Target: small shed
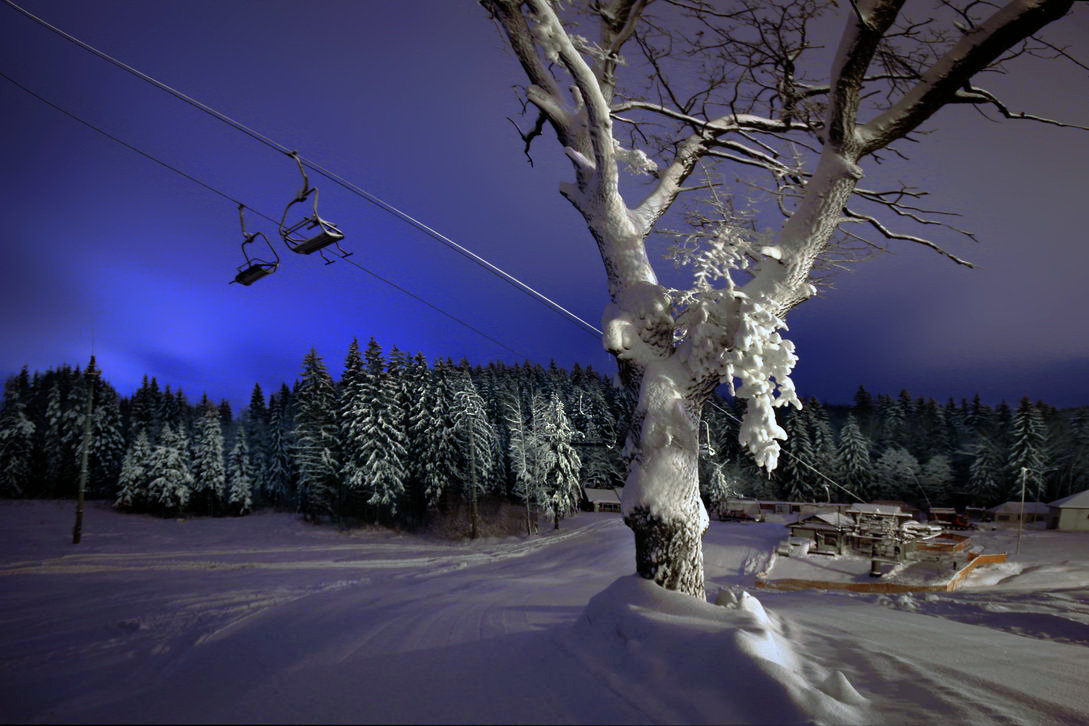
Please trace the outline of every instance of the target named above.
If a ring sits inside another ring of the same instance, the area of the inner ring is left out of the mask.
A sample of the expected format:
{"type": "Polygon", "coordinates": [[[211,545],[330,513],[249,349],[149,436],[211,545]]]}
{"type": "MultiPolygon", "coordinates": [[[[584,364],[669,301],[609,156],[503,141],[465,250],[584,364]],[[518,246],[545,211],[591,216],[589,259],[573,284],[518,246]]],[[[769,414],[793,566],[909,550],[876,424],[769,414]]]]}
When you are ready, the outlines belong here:
{"type": "Polygon", "coordinates": [[[1081,531],[1089,531],[1089,489],[1061,499],[1048,503],[1048,519],[1047,526],[1052,529],[1081,531]]]}
{"type": "MultiPolygon", "coordinates": [[[[995,523],[1001,525],[1016,525],[1021,521],[1022,501],[1009,501],[990,508],[988,511],[993,514],[995,523]]],[[[1047,519],[1050,509],[1047,503],[1023,502],[1024,523],[1031,523],[1047,519]]]]}
{"type": "Polygon", "coordinates": [[[586,506],[589,511],[602,512],[612,512],[619,513],[621,510],[621,500],[615,489],[609,488],[601,488],[583,487],[586,506]]]}

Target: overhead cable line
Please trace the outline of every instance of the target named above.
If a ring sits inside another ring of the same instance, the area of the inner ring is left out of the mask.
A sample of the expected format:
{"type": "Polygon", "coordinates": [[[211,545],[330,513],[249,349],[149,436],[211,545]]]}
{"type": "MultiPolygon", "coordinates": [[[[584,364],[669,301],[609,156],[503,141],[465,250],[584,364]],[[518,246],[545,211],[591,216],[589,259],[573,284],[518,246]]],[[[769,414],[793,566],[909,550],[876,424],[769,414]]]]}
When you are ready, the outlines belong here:
{"type": "MultiPolygon", "coordinates": [[[[445,235],[332,171],[300,156],[302,164],[352,193],[368,201],[412,226],[464,256],[495,275],[568,318],[596,337],[603,335],[602,331],[556,302],[445,235]]],[[[293,150],[211,107],[90,45],[24,9],[11,0],[1,0],[8,6],[30,19],[94,55],[128,72],[275,150],[287,155],[294,155],[293,150]]],[[[805,461],[784,450],[785,454],[861,502],[865,501],[805,461]]],[[[352,261],[345,259],[349,263],[450,317],[457,320],[437,307],[352,261]]],[[[507,350],[521,356],[508,347],[462,321],[457,321],[507,350]]],[[[711,401],[713,406],[739,424],[740,420],[711,401]]],[[[202,185],[207,185],[164,163],[154,160],[202,185]]],[[[217,190],[211,189],[222,196],[228,196],[217,190]]]]}
{"type": "MultiPolygon", "coordinates": [[[[52,102],[1,71],[0,77],[34,98],[116,143],[167,169],[219,196],[249,210],[273,224],[280,224],[278,220],[247,205],[219,189],[184,171],[125,141],[52,102]]],[[[342,260],[432,309],[518,357],[529,360],[529,357],[512,348],[463,320],[401,286],[348,258],[342,260]]]]}
{"type": "MultiPolygon", "coordinates": [[[[842,490],[862,503],[867,502],[829,477],[820,471],[803,459],[782,448],[782,453],[809,469],[836,487],[842,490]]],[[[711,399],[708,402],[716,409],[740,425],[743,422],[730,412],[720,406],[711,399]]]]}
{"type": "MultiPolygon", "coordinates": [[[[553,300],[447,236],[339,175],[303,157],[299,157],[303,164],[352,193],[368,201],[412,226],[457,252],[516,288],[545,304],[577,324],[598,336],[603,335],[602,331],[553,300]]],[[[2,0],[6,5],[70,42],[203,112],[247,135],[259,142],[286,155],[293,155],[293,150],[211,107],[94,47],[44,20],[18,5],[12,0],[2,0]]]]}

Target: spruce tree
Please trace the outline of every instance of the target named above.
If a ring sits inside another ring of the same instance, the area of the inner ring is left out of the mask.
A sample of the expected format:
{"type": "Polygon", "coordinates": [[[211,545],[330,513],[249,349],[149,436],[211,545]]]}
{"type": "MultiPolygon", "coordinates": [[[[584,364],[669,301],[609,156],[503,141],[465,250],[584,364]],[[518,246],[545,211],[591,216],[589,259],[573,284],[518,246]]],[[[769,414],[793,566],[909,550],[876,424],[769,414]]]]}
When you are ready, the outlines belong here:
{"type": "Polygon", "coordinates": [[[554,520],[554,527],[558,529],[560,519],[576,511],[582,496],[579,480],[580,460],[579,452],[571,445],[574,432],[558,394],[553,391],[542,413],[538,433],[537,472],[546,489],[554,520]]]}
{"type": "Polygon", "coordinates": [[[1040,411],[1032,404],[1028,398],[1024,397],[1012,419],[1009,429],[1009,438],[1010,444],[1007,471],[1009,480],[1012,484],[1006,497],[1011,501],[1020,499],[1022,482],[1022,469],[1025,470],[1024,482],[1026,502],[1039,498],[1043,486],[1045,467],[1044,455],[1046,443],[1046,430],[1040,411]]]}
{"type": "Polygon", "coordinates": [[[423,428],[424,437],[425,465],[424,478],[425,496],[428,507],[437,507],[445,493],[461,480],[461,472],[458,457],[457,441],[458,435],[453,417],[454,389],[451,370],[446,362],[438,362],[433,367],[431,404],[427,426],[423,428]]]}
{"type": "Polygon", "coordinates": [[[254,480],[253,473],[246,436],[238,435],[230,453],[227,477],[227,485],[228,491],[227,500],[228,510],[237,517],[250,513],[253,509],[252,493],[254,480]]]}
{"type": "Polygon", "coordinates": [[[17,386],[10,381],[5,387],[4,407],[0,412],[0,492],[5,496],[13,497],[28,494],[30,489],[35,426],[27,414],[27,407],[17,386]]]}
{"type": "Polygon", "coordinates": [[[264,498],[276,506],[288,506],[294,495],[294,457],[292,444],[294,415],[291,410],[291,391],[284,383],[279,394],[271,397],[269,409],[269,426],[268,467],[266,476],[262,483],[264,498]]]}
{"type": "Polygon", "coordinates": [[[405,434],[403,428],[404,416],[399,400],[400,381],[386,371],[381,348],[372,337],[364,354],[366,375],[363,380],[363,395],[354,414],[360,418],[364,436],[361,442],[361,451],[364,464],[362,475],[362,489],[368,494],[367,505],[372,509],[376,520],[395,516],[404,493],[405,466],[404,461],[407,454],[404,446],[405,434]]]}
{"type": "Polygon", "coordinates": [[[243,413],[241,424],[242,432],[245,438],[252,468],[252,494],[256,500],[266,489],[265,480],[268,474],[269,462],[269,413],[262,388],[259,383],[255,383],[248,406],[243,413]]]}
{"type": "Polygon", "coordinates": [[[163,424],[159,444],[154,447],[148,466],[148,497],[154,507],[167,516],[179,514],[189,502],[193,480],[192,474],[187,464],[185,451],[188,443],[180,433],[176,433],[169,424],[163,424]]]}
{"type": "Polygon", "coordinates": [[[119,492],[113,506],[120,509],[135,511],[148,509],[151,505],[149,488],[152,451],[146,432],[139,428],[124,457],[118,481],[119,492]]]}
{"type": "Polygon", "coordinates": [[[221,429],[221,420],[217,409],[205,398],[201,406],[201,414],[198,420],[194,440],[192,502],[196,510],[209,514],[218,514],[224,500],[226,482],[226,474],[224,460],[224,439],[221,429]]]}
{"type": "Polygon", "coordinates": [[[495,429],[487,417],[483,400],[469,376],[464,374],[453,396],[453,420],[462,462],[462,485],[461,490],[463,498],[471,504],[471,537],[477,537],[479,524],[478,503],[480,496],[485,493],[494,461],[493,451],[495,436],[495,429]]]}
{"type": "Polygon", "coordinates": [[[309,521],[317,521],[324,515],[334,516],[340,469],[338,446],[339,435],[336,412],[336,396],[334,384],[326,369],[323,361],[312,347],[304,359],[302,375],[296,397],[294,440],[295,459],[298,471],[299,510],[309,521]]]}
{"type": "Polygon", "coordinates": [[[991,505],[997,503],[1001,489],[1003,463],[997,449],[989,437],[979,437],[971,448],[972,459],[969,469],[969,489],[976,503],[991,505]]]}
{"type": "Polygon", "coordinates": [[[839,483],[860,499],[867,500],[871,497],[871,485],[873,480],[871,458],[871,445],[857,424],[853,413],[849,413],[845,423],[841,430],[838,448],[838,472],[839,483]]]}
{"type": "Polygon", "coordinates": [[[922,499],[918,481],[919,467],[918,462],[913,455],[901,446],[892,446],[884,451],[874,464],[875,492],[879,498],[886,499],[917,501],[922,499]]]}
{"type": "Polygon", "coordinates": [[[919,474],[919,480],[930,501],[936,506],[951,499],[951,487],[953,483],[953,471],[950,458],[945,454],[939,453],[929,458],[919,474]]]}

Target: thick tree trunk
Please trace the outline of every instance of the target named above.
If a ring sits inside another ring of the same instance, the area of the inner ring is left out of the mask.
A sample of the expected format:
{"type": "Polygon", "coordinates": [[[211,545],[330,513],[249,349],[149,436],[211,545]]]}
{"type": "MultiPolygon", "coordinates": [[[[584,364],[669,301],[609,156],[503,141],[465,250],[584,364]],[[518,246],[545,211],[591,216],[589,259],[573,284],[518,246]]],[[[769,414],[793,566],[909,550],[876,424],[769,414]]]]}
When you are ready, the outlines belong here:
{"type": "Polygon", "coordinates": [[[642,377],[640,396],[628,440],[630,460],[623,505],[625,523],[632,529],[635,540],[637,573],[665,588],[685,593],[701,599],[705,599],[702,542],[709,521],[699,494],[698,471],[698,433],[702,400],[694,400],[678,387],[677,372],[665,364],[651,364],[642,377]]]}

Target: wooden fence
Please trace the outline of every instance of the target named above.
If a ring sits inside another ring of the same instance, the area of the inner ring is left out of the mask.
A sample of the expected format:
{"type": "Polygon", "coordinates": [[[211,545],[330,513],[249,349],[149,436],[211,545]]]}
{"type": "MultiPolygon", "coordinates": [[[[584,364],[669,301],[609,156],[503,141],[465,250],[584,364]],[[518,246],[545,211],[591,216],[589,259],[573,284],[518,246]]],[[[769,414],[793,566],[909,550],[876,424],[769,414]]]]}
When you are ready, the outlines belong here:
{"type": "Polygon", "coordinates": [[[932,585],[918,585],[884,582],[843,582],[797,579],[786,579],[772,580],[758,576],[755,583],[757,588],[784,590],[803,590],[808,589],[831,590],[842,590],[866,593],[900,593],[953,591],[959,588],[968,574],[978,566],[1003,562],[1008,559],[1005,553],[986,555],[979,555],[974,557],[945,583],[932,585]]]}

